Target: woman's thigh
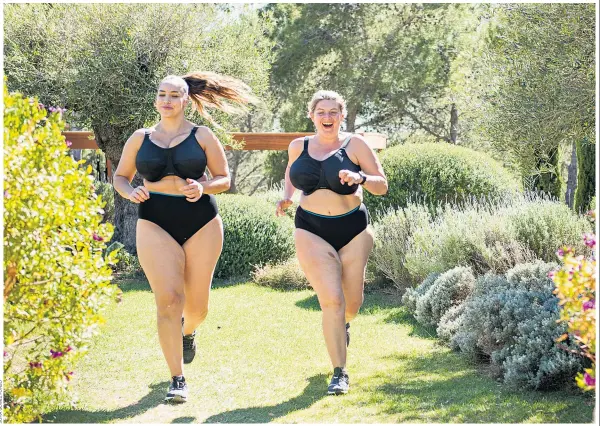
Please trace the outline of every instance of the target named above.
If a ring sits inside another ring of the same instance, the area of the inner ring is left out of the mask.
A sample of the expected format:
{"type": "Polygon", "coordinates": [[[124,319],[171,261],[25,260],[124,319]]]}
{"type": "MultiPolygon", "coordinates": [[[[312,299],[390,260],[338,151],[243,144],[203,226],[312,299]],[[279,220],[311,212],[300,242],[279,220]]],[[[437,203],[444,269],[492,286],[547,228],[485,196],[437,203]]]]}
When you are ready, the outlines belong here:
{"type": "Polygon", "coordinates": [[[309,282],[316,292],[322,307],[332,303],[339,303],[343,302],[343,296],[341,284],[342,272],[341,263],[338,254],[332,246],[324,240],[316,235],[303,229],[296,229],[294,234],[296,247],[297,256],[301,267],[309,282]]]}
{"type": "Polygon", "coordinates": [[[373,248],[374,240],[372,228],[368,227],[348,243],[348,244],[340,249],[339,254],[342,266],[342,287],[347,303],[362,305],[364,285],[365,273],[368,258],[373,248]]]}
{"type": "Polygon", "coordinates": [[[184,274],[186,301],[186,307],[190,304],[198,304],[207,306],[209,292],[214,271],[223,247],[223,226],[221,217],[218,215],[214,218],[187,240],[183,246],[183,250],[185,254],[185,267],[184,274]]]}
{"type": "Polygon", "coordinates": [[[139,261],[154,293],[157,303],[164,298],[183,297],[185,255],[182,247],[165,231],[155,223],[142,219],[138,219],[136,233],[136,244],[139,261]]]}

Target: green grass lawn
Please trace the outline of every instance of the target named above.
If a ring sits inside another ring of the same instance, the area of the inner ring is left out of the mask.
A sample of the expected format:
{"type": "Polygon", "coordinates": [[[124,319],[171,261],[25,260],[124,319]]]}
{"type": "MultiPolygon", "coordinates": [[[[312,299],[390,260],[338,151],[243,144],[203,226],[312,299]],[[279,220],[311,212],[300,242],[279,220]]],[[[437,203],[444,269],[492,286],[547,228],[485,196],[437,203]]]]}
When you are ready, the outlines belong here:
{"type": "Polygon", "coordinates": [[[368,293],[361,313],[352,324],[348,362],[351,384],[350,393],[344,396],[327,396],[325,391],[332,371],[321,332],[321,315],[313,291],[281,292],[247,283],[214,286],[211,295],[210,312],[197,337],[198,353],[193,363],[187,366],[185,375],[191,390],[187,404],[171,405],[162,403],[169,381],[169,373],[158,343],[153,295],[144,281],[125,281],[120,285],[124,291],[122,303],[110,306],[100,335],[96,336],[89,352],[75,372],[74,389],[80,400],[74,408],[58,408],[45,414],[43,422],[72,423],[428,423],[464,422],[474,423],[587,423],[592,421],[593,400],[576,391],[538,392],[510,391],[478,370],[461,356],[438,344],[429,331],[420,327],[400,306],[396,297],[379,291],[368,293]]]}

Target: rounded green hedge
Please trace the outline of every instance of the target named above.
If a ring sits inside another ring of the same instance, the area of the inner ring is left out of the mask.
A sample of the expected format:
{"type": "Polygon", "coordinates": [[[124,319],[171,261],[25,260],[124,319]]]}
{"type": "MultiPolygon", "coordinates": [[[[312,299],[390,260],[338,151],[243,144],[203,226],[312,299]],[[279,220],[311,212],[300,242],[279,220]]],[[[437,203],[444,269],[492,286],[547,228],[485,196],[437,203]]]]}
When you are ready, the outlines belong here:
{"type": "Polygon", "coordinates": [[[260,198],[234,194],[220,194],[216,196],[220,214],[224,225],[224,243],[223,250],[216,268],[215,277],[222,278],[249,276],[255,266],[281,262],[290,258],[295,252],[293,236],[293,222],[288,216],[282,217],[275,217],[275,205],[260,198]]]}
{"type": "Polygon", "coordinates": [[[499,163],[486,154],[462,147],[445,143],[424,143],[399,145],[383,151],[380,155],[381,162],[388,181],[389,190],[385,196],[374,196],[365,191],[365,202],[371,213],[377,216],[383,211],[390,208],[406,207],[409,201],[423,203],[432,208],[448,202],[460,204],[469,199],[475,198],[500,199],[521,190],[518,180],[499,163]]]}

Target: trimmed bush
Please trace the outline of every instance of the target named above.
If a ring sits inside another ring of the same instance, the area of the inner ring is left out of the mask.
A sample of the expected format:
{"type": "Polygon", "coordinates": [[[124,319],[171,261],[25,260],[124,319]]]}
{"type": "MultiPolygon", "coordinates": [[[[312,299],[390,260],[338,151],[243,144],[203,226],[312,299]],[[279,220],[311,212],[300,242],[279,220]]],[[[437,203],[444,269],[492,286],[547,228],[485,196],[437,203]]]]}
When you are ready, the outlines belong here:
{"type": "Polygon", "coordinates": [[[486,154],[447,143],[402,144],[383,151],[381,155],[381,162],[389,184],[388,193],[384,196],[373,196],[365,191],[365,203],[375,218],[390,208],[406,207],[411,200],[422,203],[434,210],[438,205],[450,202],[459,205],[474,197],[495,200],[503,199],[520,190],[519,182],[496,161],[486,154]]]}
{"type": "Polygon", "coordinates": [[[401,300],[402,304],[406,307],[409,312],[414,315],[416,311],[417,307],[417,303],[418,299],[424,295],[431,287],[435,282],[440,275],[439,273],[432,273],[424,279],[422,283],[415,288],[407,288],[401,300]]]}
{"type": "Polygon", "coordinates": [[[475,278],[470,268],[464,267],[457,267],[440,275],[426,293],[417,299],[415,317],[421,324],[428,326],[437,326],[443,315],[451,308],[460,304],[469,296],[472,291],[474,286],[475,278]]]}
{"type": "Polygon", "coordinates": [[[547,262],[555,261],[556,250],[565,245],[571,246],[580,253],[586,249],[581,237],[584,233],[592,230],[590,223],[583,217],[576,214],[565,204],[540,198],[530,198],[524,202],[516,203],[506,210],[512,234],[517,241],[523,244],[535,253],[536,257],[547,262]]]}
{"type": "Polygon", "coordinates": [[[309,283],[304,274],[296,258],[292,257],[283,263],[274,265],[270,264],[262,267],[257,267],[252,274],[253,281],[259,285],[283,290],[296,289],[305,289],[310,287],[309,283]]]}
{"type": "Polygon", "coordinates": [[[437,334],[440,339],[448,344],[453,350],[457,350],[460,348],[453,342],[453,338],[463,326],[462,324],[463,314],[465,310],[465,303],[461,303],[453,306],[442,316],[438,324],[437,330],[437,334]]]}
{"type": "Polygon", "coordinates": [[[559,317],[558,300],[553,294],[553,282],[546,276],[557,264],[535,263],[517,266],[506,274],[509,278],[488,274],[477,279],[472,296],[464,303],[464,311],[457,320],[459,330],[450,338],[451,346],[457,347],[474,358],[490,360],[495,375],[504,378],[506,385],[536,389],[549,389],[563,384],[582,368],[581,358],[559,349],[554,341],[566,330],[566,326],[556,323],[559,317]]]}
{"type": "Polygon", "coordinates": [[[64,127],[60,110],[50,113],[35,99],[16,94],[9,95],[5,85],[4,94],[4,267],[4,418],[11,423],[28,423],[40,418],[40,414],[46,405],[61,402],[67,394],[69,381],[72,377],[76,360],[84,354],[91,337],[102,320],[101,312],[117,289],[110,284],[111,271],[107,264],[114,258],[114,252],[104,257],[105,242],[111,238],[113,230],[112,224],[101,224],[103,202],[94,192],[90,170],[82,170],[68,154],[68,149],[61,131],[64,127]]]}
{"type": "Polygon", "coordinates": [[[224,243],[223,250],[215,271],[215,277],[221,278],[242,277],[249,276],[256,266],[282,262],[290,258],[295,252],[293,233],[294,228],[292,220],[288,217],[276,217],[274,204],[269,203],[263,199],[244,195],[218,194],[217,201],[224,225],[224,243]]]}
{"type": "Polygon", "coordinates": [[[457,266],[469,266],[477,276],[490,271],[502,273],[519,263],[535,259],[535,255],[524,245],[514,240],[505,214],[501,214],[497,205],[490,203],[474,202],[461,207],[445,206],[442,211],[430,225],[421,227],[413,233],[410,246],[406,252],[403,265],[414,280],[419,280],[431,273],[447,271],[457,266]]]}
{"type": "Polygon", "coordinates": [[[431,217],[425,206],[410,203],[406,208],[390,211],[374,224],[375,238],[375,245],[371,258],[376,269],[392,282],[397,289],[403,290],[408,287],[412,287],[416,283],[405,265],[405,255],[411,246],[413,234],[418,230],[429,226],[431,217]]]}

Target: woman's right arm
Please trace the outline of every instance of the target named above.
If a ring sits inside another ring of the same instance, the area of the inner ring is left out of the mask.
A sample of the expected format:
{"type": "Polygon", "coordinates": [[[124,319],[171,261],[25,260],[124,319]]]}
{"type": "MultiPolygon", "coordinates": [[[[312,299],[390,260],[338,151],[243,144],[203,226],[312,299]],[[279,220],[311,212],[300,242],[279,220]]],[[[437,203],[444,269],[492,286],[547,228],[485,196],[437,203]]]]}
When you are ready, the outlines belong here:
{"type": "Polygon", "coordinates": [[[124,146],[123,151],[113,178],[113,186],[118,193],[123,197],[135,203],[143,202],[149,198],[149,192],[144,186],[140,186],[133,188],[131,184],[136,172],[136,167],[135,162],[138,151],[144,139],[144,130],[140,129],[135,132],[128,140],[124,146]]]}
{"type": "Polygon", "coordinates": [[[292,198],[296,190],[296,189],[292,184],[289,175],[290,166],[298,157],[301,154],[303,145],[303,139],[295,139],[290,144],[288,148],[288,162],[285,173],[284,190],[283,199],[277,203],[276,212],[277,217],[285,215],[284,211],[292,205],[292,198]]]}

